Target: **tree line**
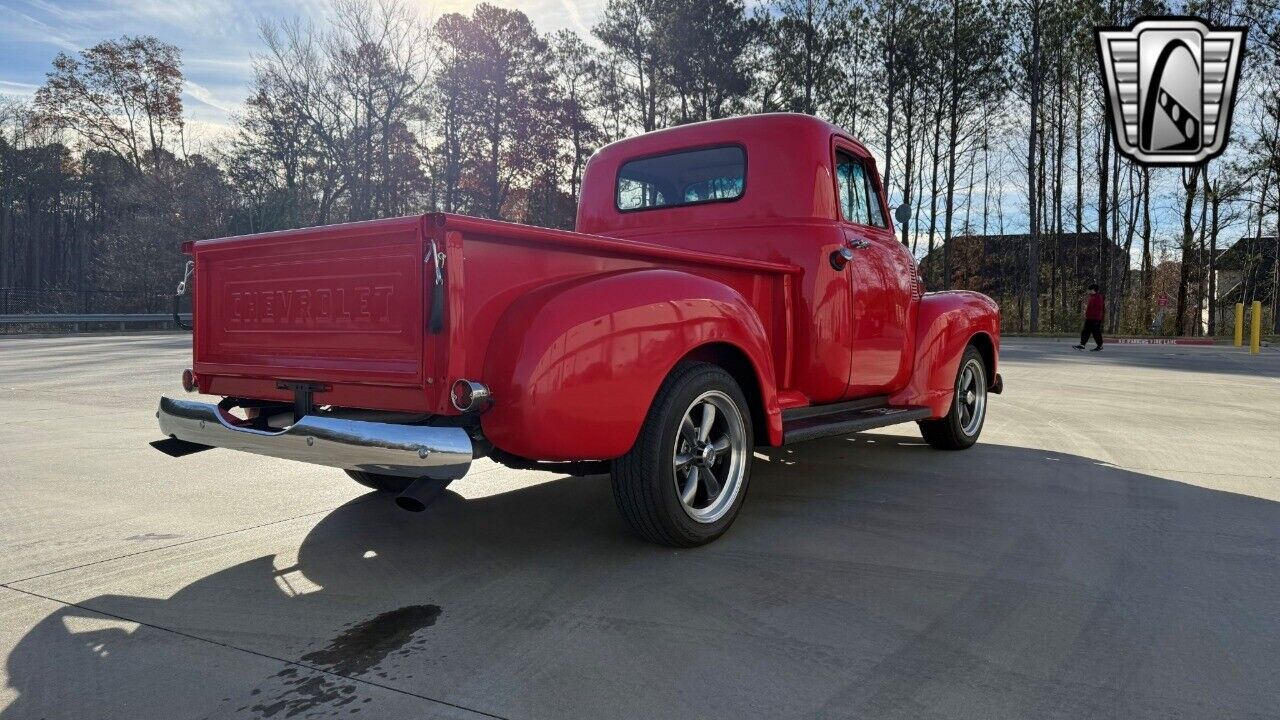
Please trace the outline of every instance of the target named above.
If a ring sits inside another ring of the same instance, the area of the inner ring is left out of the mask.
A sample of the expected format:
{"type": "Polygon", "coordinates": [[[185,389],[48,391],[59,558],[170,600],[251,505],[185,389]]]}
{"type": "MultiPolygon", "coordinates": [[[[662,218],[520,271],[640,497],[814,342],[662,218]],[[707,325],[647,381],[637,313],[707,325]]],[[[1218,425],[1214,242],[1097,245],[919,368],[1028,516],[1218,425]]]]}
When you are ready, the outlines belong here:
{"type": "MultiPolygon", "coordinates": [[[[428,20],[398,0],[336,0],[326,24],[263,19],[250,90],[230,132],[212,142],[192,143],[184,115],[181,51],[155,37],[123,37],[54,58],[46,81],[31,99],[0,101],[0,288],[168,290],[181,264],[177,241],[442,210],[556,227],[571,227],[585,162],[602,145],[643,131],[746,113],[785,111],[817,114],[849,129],[878,155],[888,196],[912,209],[899,237],[921,259],[928,286],[998,288],[1007,330],[1053,331],[1075,326],[1083,287],[1096,281],[1110,297],[1109,330],[1131,332],[1151,329],[1159,295],[1172,299],[1162,331],[1188,334],[1226,332],[1204,308],[1215,295],[1219,251],[1239,237],[1257,238],[1245,262],[1266,263],[1280,218],[1280,8],[1266,0],[1170,5],[1150,0],[771,0],[748,10],[742,0],[610,0],[588,38],[567,30],[543,34],[523,12],[487,4],[428,20]],[[1190,169],[1145,169],[1122,157],[1111,138],[1093,34],[1096,25],[1125,25],[1140,15],[1194,13],[1217,25],[1250,26],[1231,151],[1190,169]],[[973,247],[986,256],[987,278],[974,278],[973,247]]],[[[1275,316],[1277,273],[1252,273],[1242,296],[1267,298],[1275,316]]]]}

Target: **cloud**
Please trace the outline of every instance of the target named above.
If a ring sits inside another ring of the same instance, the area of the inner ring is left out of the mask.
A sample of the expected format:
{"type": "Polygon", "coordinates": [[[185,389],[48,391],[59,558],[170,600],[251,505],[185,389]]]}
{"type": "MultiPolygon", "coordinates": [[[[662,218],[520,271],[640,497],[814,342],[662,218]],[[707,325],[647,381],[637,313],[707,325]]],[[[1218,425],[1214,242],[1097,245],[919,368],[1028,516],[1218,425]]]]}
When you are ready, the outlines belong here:
{"type": "Polygon", "coordinates": [[[0,79],[0,95],[7,95],[21,97],[30,97],[34,95],[39,86],[31,84],[20,82],[4,80],[0,79]]]}
{"type": "Polygon", "coordinates": [[[585,37],[590,37],[590,30],[584,21],[579,8],[575,0],[561,0],[561,3],[568,14],[576,30],[585,37]]]}
{"type": "Polygon", "coordinates": [[[248,58],[223,58],[201,57],[183,57],[183,67],[208,67],[231,71],[243,75],[251,73],[253,69],[253,61],[248,58]]]}
{"type": "Polygon", "coordinates": [[[211,120],[201,120],[188,118],[184,123],[185,147],[188,152],[200,154],[210,154],[226,147],[229,140],[234,137],[236,130],[235,126],[226,122],[211,120]]]}
{"type": "Polygon", "coordinates": [[[50,44],[64,51],[76,52],[81,46],[74,42],[57,28],[15,8],[5,7],[4,12],[12,22],[6,30],[7,39],[25,42],[50,44]]]}
{"type": "MultiPolygon", "coordinates": [[[[540,31],[549,32],[564,28],[574,29],[586,38],[590,38],[590,27],[594,18],[602,15],[606,0],[496,0],[488,0],[491,4],[520,11],[526,14],[540,31]]],[[[437,17],[452,12],[470,14],[482,0],[413,0],[413,4],[425,12],[427,17],[437,17]]]]}
{"type": "MultiPolygon", "coordinates": [[[[57,51],[73,53],[102,41],[126,35],[152,35],[183,50],[184,98],[193,117],[214,124],[230,122],[252,86],[252,55],[262,49],[256,26],[260,18],[280,19],[298,17],[315,20],[322,27],[332,6],[324,0],[0,0],[0,36],[0,63],[6,82],[0,85],[0,92],[28,97],[43,80],[57,51]]],[[[591,42],[590,27],[602,13],[606,0],[487,0],[498,5],[526,12],[542,33],[571,27],[591,42]]],[[[429,18],[451,11],[470,13],[481,0],[405,0],[429,18]]]]}
{"type": "Polygon", "coordinates": [[[216,109],[228,115],[230,115],[236,112],[236,108],[233,104],[225,103],[219,99],[205,87],[189,79],[185,80],[185,93],[199,102],[216,109]]]}

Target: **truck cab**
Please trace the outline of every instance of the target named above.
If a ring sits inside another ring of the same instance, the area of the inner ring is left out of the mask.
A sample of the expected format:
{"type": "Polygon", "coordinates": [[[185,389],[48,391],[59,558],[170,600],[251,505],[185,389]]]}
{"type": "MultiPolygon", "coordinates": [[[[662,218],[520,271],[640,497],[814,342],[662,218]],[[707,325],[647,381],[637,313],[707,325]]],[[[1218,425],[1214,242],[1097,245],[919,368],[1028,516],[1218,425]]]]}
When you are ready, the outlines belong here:
{"type": "Polygon", "coordinates": [[[985,417],[987,392],[998,392],[999,310],[988,297],[968,292],[925,293],[912,255],[895,238],[875,161],[856,139],[833,125],[803,114],[771,114],[706,122],[650,133],[601,148],[586,167],[575,232],[553,230],[446,213],[193,242],[188,247],[194,265],[193,362],[183,386],[224,398],[217,404],[167,397],[160,402],[161,448],[178,455],[222,447],[337,467],[374,489],[397,493],[400,506],[419,510],[482,454],[510,466],[574,474],[610,474],[620,512],[639,535],[659,543],[684,547],[709,542],[727,530],[746,496],[755,445],[776,446],[914,420],[934,448],[964,449],[976,442],[985,417]]]}
{"type": "Polygon", "coordinates": [[[577,231],[784,264],[801,269],[794,292],[801,311],[796,314],[792,390],[802,395],[804,404],[822,404],[901,389],[912,371],[914,316],[922,289],[912,254],[895,238],[875,161],[863,145],[837,127],[805,114],[769,114],[702,123],[660,131],[612,144],[595,155],[587,166],[577,220],[577,231]],[[838,257],[846,247],[854,253],[849,260],[838,257]]]}

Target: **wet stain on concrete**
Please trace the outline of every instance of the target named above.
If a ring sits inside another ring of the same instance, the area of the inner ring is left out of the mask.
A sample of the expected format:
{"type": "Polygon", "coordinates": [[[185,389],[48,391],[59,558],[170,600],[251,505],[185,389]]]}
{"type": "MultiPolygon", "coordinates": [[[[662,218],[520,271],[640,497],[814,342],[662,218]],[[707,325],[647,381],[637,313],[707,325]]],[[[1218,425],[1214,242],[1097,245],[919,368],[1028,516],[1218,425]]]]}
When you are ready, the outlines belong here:
{"type": "MultiPolygon", "coordinates": [[[[405,656],[420,647],[425,639],[415,637],[416,633],[435,624],[442,610],[437,605],[412,605],[387,612],[350,626],[336,637],[324,648],[302,656],[302,662],[342,676],[358,675],[375,669],[391,655],[405,656]]],[[[311,717],[336,712],[357,700],[357,683],[344,677],[308,672],[296,667],[287,667],[275,675],[282,685],[270,698],[251,706],[241,707],[239,711],[252,711],[262,718],[306,716],[311,717]]],[[[353,706],[348,712],[352,714],[360,712],[361,708],[353,706]]],[[[386,672],[378,672],[378,677],[387,678],[386,672]]],[[[367,703],[370,698],[364,697],[360,703],[367,703]]]]}
{"type": "Polygon", "coordinates": [[[368,671],[395,652],[405,652],[414,633],[434,625],[442,610],[437,605],[412,605],[381,614],[371,619],[355,624],[335,638],[326,648],[304,655],[301,660],[305,663],[324,667],[340,674],[347,675],[368,671]]]}

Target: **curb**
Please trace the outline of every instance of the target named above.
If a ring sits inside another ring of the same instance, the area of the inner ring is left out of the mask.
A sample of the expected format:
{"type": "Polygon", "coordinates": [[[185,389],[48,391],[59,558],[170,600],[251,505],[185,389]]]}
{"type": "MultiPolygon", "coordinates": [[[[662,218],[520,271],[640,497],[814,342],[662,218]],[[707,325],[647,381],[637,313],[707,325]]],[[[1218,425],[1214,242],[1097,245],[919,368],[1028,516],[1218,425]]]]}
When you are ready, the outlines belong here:
{"type": "Polygon", "coordinates": [[[1113,343],[1120,344],[1165,345],[1178,345],[1211,346],[1218,344],[1215,338],[1177,337],[1164,338],[1156,337],[1118,337],[1106,339],[1113,343]]]}

